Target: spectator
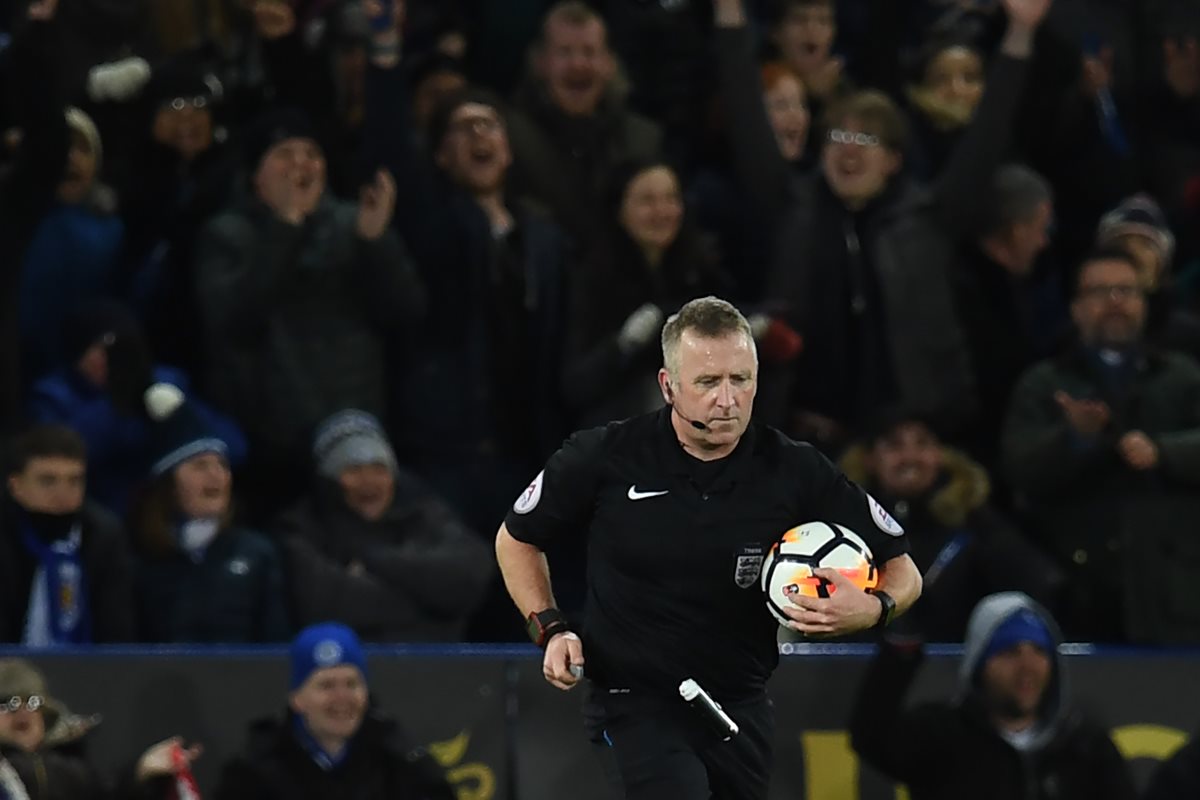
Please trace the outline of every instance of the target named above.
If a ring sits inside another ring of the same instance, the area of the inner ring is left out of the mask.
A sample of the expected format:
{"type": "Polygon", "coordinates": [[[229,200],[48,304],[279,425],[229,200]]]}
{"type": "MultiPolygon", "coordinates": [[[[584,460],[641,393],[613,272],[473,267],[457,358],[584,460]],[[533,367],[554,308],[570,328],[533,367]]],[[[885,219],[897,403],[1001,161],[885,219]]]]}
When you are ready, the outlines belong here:
{"type": "Polygon", "coordinates": [[[926,192],[901,173],[908,131],[899,107],[878,91],[850,95],[830,109],[826,119],[829,131],[822,153],[822,173],[803,185],[782,228],[767,296],[805,338],[805,350],[797,368],[764,377],[761,404],[764,412],[796,435],[835,451],[852,439],[857,425],[882,407],[898,404],[944,421],[949,432],[960,432],[970,421],[976,406],[969,357],[952,298],[953,247],[979,216],[993,174],[1006,147],[1006,131],[995,124],[1011,114],[1015,100],[1010,83],[1019,82],[1032,51],[1033,37],[1048,9],[1050,0],[1022,3],[1006,0],[1008,24],[997,67],[1010,76],[995,92],[994,114],[977,114],[935,187],[926,192]]]}
{"type": "Polygon", "coordinates": [[[94,643],[128,642],[134,639],[132,576],[126,536],[116,519],[98,507],[85,502],[86,448],[78,434],[59,426],[36,426],[16,438],[11,445],[7,484],[0,516],[0,642],[19,643],[32,648],[94,643]]]}
{"type": "Polygon", "coordinates": [[[687,223],[679,179],[672,168],[658,160],[624,163],[612,176],[613,195],[607,216],[613,229],[610,247],[593,250],[591,259],[580,267],[572,282],[567,362],[563,375],[565,394],[582,427],[602,424],[659,408],[663,402],[657,376],[662,361],[658,337],[664,320],[663,308],[676,309],[690,298],[723,292],[728,282],[701,235],[687,223]]]}
{"type": "Polygon", "coordinates": [[[1200,368],[1188,357],[1154,348],[1145,341],[1146,300],[1136,264],[1121,250],[1095,252],[1081,265],[1071,310],[1079,341],[1056,359],[1041,362],[1025,374],[1015,390],[1002,438],[1002,454],[1010,482],[1028,504],[1038,539],[1067,572],[1070,595],[1064,621],[1068,635],[1077,640],[1165,643],[1200,642],[1200,601],[1187,580],[1174,580],[1168,576],[1193,574],[1200,566],[1192,521],[1200,511],[1200,368]],[[1163,575],[1161,580],[1144,580],[1147,575],[1163,575]]]}
{"type": "Polygon", "coordinates": [[[398,55],[400,36],[394,28],[376,34],[368,77],[367,140],[369,161],[390,170],[406,189],[398,195],[395,219],[426,280],[431,312],[400,358],[413,359],[412,375],[398,391],[393,408],[400,457],[462,512],[473,530],[488,530],[562,439],[566,430],[560,386],[568,253],[565,237],[543,209],[509,191],[511,155],[506,111],[490,92],[471,90],[454,93],[433,109],[427,138],[433,149],[429,154],[415,146],[417,136],[398,55]],[[449,398],[438,387],[456,381],[462,389],[449,398]],[[514,379],[530,389],[519,397],[510,390],[514,379]]]}
{"type": "MultiPolygon", "coordinates": [[[[12,765],[15,779],[27,790],[25,795],[4,793],[4,797],[54,798],[88,800],[99,800],[105,796],[103,780],[86,758],[86,738],[99,722],[98,716],[84,717],[69,712],[62,704],[49,696],[43,675],[24,659],[9,658],[0,661],[0,755],[12,765]]],[[[6,789],[3,770],[0,766],[0,793],[6,789]]]]}
{"type": "MultiPolygon", "coordinates": [[[[412,122],[415,129],[412,134],[418,143],[427,143],[427,132],[437,109],[443,106],[450,98],[459,95],[469,87],[462,62],[439,51],[435,51],[409,60],[406,66],[406,88],[411,97],[411,108],[412,122]]],[[[431,151],[437,150],[437,142],[426,150],[431,151]]],[[[388,94],[392,101],[396,102],[395,95],[388,94]]]]}
{"type": "Polygon", "coordinates": [[[353,410],[337,413],[320,426],[312,451],[317,469],[315,493],[280,519],[275,530],[287,556],[291,601],[298,626],[329,619],[343,622],[365,639],[376,641],[461,641],[468,615],[479,605],[494,570],[494,561],[483,539],[467,528],[450,508],[413,475],[400,469],[390,444],[377,419],[353,410]]]}
{"type": "Polygon", "coordinates": [[[388,230],[395,196],[394,180],[381,171],[365,189],[358,207],[335,199],[325,190],[325,162],[305,117],[294,110],[267,111],[247,141],[247,161],[253,168],[254,198],[214,218],[199,239],[197,259],[198,295],[210,361],[208,385],[214,401],[244,426],[250,445],[253,482],[249,487],[257,518],[267,518],[293,498],[306,479],[304,443],[321,420],[341,408],[358,407],[379,415],[385,408],[384,334],[422,315],[425,305],[425,292],[396,235],[388,230]]]}
{"type": "Polygon", "coordinates": [[[139,545],[138,599],[143,639],[150,642],[222,643],[271,642],[286,640],[288,629],[282,572],[274,546],[263,536],[234,524],[231,496],[232,484],[225,443],[214,435],[176,387],[157,383],[147,391],[146,404],[155,423],[156,456],[144,495],[135,506],[133,532],[139,545]]]}
{"type": "Polygon", "coordinates": [[[178,745],[178,739],[170,739],[147,748],[118,790],[109,794],[105,779],[91,766],[86,753],[88,736],[101,720],[95,715],[86,717],[73,714],[48,694],[45,680],[39,671],[25,660],[0,658],[0,796],[13,800],[27,797],[48,800],[84,800],[114,797],[173,798],[167,785],[174,772],[188,768],[201,751],[198,747],[179,748],[179,764],[165,757],[168,749],[178,745]],[[10,771],[3,768],[6,758],[10,763],[10,771]]]}
{"type": "MultiPolygon", "coordinates": [[[[120,517],[126,516],[133,491],[150,469],[150,423],[145,410],[143,394],[155,382],[171,384],[187,394],[190,390],[190,378],[177,368],[151,364],[148,344],[135,317],[123,306],[113,301],[90,301],[69,319],[63,345],[71,364],[45,376],[34,385],[30,400],[30,417],[37,422],[62,424],[78,432],[86,444],[92,477],[88,486],[88,497],[120,517]]],[[[196,401],[194,408],[227,446],[231,464],[238,465],[246,458],[246,443],[236,423],[196,401]]]]}
{"type": "Polygon", "coordinates": [[[1142,800],[1172,800],[1200,795],[1200,733],[1194,733],[1189,741],[1156,768],[1145,792],[1142,796],[1142,800]]]}
{"type": "Polygon", "coordinates": [[[924,576],[923,595],[901,626],[913,625],[927,641],[958,642],[964,638],[969,610],[985,595],[1004,590],[1023,590],[1046,605],[1056,602],[1062,578],[1047,557],[1027,542],[1007,519],[990,504],[991,483],[986,470],[963,453],[944,445],[930,422],[895,409],[873,421],[863,442],[847,451],[839,463],[847,477],[861,485],[894,514],[912,541],[912,558],[924,576]]]}
{"type": "Polygon", "coordinates": [[[183,56],[156,68],[143,94],[143,107],[129,114],[141,123],[132,137],[137,151],[122,194],[127,235],[126,261],[133,274],[130,297],[144,322],[157,359],[200,376],[204,366],[203,337],[180,335],[180,330],[192,331],[201,329],[195,286],[195,246],[201,227],[210,218],[230,204],[238,162],[221,119],[226,114],[224,87],[196,56],[183,56]]]}
{"type": "Polygon", "coordinates": [[[862,759],[893,779],[906,784],[914,800],[969,797],[984,800],[1019,797],[1133,799],[1136,795],[1127,765],[1105,730],[1076,711],[1066,688],[1065,662],[1056,653],[1061,640],[1056,624],[1046,611],[1021,593],[1007,592],[984,597],[971,613],[955,699],[928,702],[912,708],[903,708],[903,702],[923,658],[920,644],[885,641],[861,682],[851,721],[852,745],[862,759]]]}
{"type": "Polygon", "coordinates": [[[23,134],[14,159],[0,175],[0,242],[6,255],[0,271],[0,433],[14,430],[22,416],[24,374],[21,366],[20,321],[22,317],[19,288],[22,284],[25,253],[41,219],[54,202],[55,188],[63,175],[69,139],[62,92],[56,15],[58,0],[41,0],[27,4],[25,28],[18,28],[7,54],[7,71],[9,76],[22,76],[23,80],[14,80],[17,90],[13,92],[13,122],[23,134]]]}
{"type": "Polygon", "coordinates": [[[79,109],[69,108],[66,113],[70,135],[65,174],[57,189],[57,201],[39,222],[24,258],[20,289],[21,343],[27,381],[65,363],[60,334],[65,319],[83,300],[114,294],[119,284],[118,263],[125,229],[117,213],[115,193],[100,181],[102,146],[99,132],[90,117],[79,109]]]}
{"type": "Polygon", "coordinates": [[[805,87],[810,109],[815,119],[821,119],[826,109],[850,92],[852,88],[843,73],[846,61],[833,53],[837,31],[836,0],[785,0],[778,4],[779,13],[772,27],[770,37],[784,63],[801,78],[805,87]]]}
{"type": "Polygon", "coordinates": [[[1048,245],[1053,216],[1053,193],[1045,178],[1025,166],[1013,164],[997,170],[980,235],[960,247],[959,266],[953,273],[958,310],[970,350],[974,379],[980,398],[980,415],[967,440],[975,453],[989,466],[995,462],[998,436],[1013,386],[1027,368],[1059,347],[1066,323],[1065,304],[1056,272],[1038,266],[1039,256],[1048,245]]]}
{"type": "Polygon", "coordinates": [[[288,708],[283,719],[265,719],[251,725],[246,751],[225,765],[215,796],[219,800],[302,800],[306,798],[356,797],[419,798],[423,800],[452,800],[455,796],[429,752],[407,744],[398,724],[375,710],[370,699],[366,658],[354,633],[344,626],[332,623],[307,627],[294,639],[291,650],[291,672],[288,708]]]}
{"type": "Polygon", "coordinates": [[[605,24],[598,14],[579,0],[565,0],[554,5],[545,16],[539,40],[534,44],[531,56],[532,74],[517,94],[517,110],[509,116],[509,134],[514,156],[513,189],[541,201],[583,248],[591,245],[603,236],[603,200],[610,189],[609,176],[615,164],[632,158],[653,158],[660,150],[661,136],[657,126],[628,110],[618,84],[616,61],[608,43],[605,24]]]}
{"type": "Polygon", "coordinates": [[[1142,87],[1140,100],[1141,154],[1148,188],[1164,207],[1177,230],[1190,236],[1184,244],[1184,261],[1200,256],[1200,240],[1178,224],[1187,219],[1195,219],[1197,212],[1196,186],[1200,184],[1200,14],[1192,3],[1181,2],[1173,4],[1170,12],[1162,15],[1157,32],[1157,49],[1161,48],[1161,70],[1155,84],[1142,87]]]}
{"type": "Polygon", "coordinates": [[[1180,351],[1200,360],[1200,318],[1182,308],[1173,280],[1172,261],[1175,249],[1175,239],[1157,203],[1146,194],[1128,198],[1100,219],[1097,241],[1099,247],[1116,247],[1128,253],[1138,267],[1140,281],[1147,298],[1146,337],[1160,347],[1180,351]]]}
{"type": "Polygon", "coordinates": [[[761,301],[774,231],[798,188],[797,184],[815,165],[818,148],[812,146],[812,120],[806,87],[798,74],[785,61],[772,61],[759,68],[755,63],[753,36],[747,18],[744,0],[720,0],[714,3],[716,30],[715,41],[722,105],[733,162],[732,176],[709,170],[700,173],[690,190],[697,198],[699,223],[721,236],[721,248],[730,263],[738,263],[737,278],[740,295],[753,301],[761,301]]]}
{"type": "Polygon", "coordinates": [[[936,177],[951,154],[955,144],[974,116],[984,95],[985,81],[985,66],[983,55],[970,39],[946,36],[927,44],[918,69],[919,80],[906,89],[914,133],[909,164],[915,174],[928,181],[936,177]]]}

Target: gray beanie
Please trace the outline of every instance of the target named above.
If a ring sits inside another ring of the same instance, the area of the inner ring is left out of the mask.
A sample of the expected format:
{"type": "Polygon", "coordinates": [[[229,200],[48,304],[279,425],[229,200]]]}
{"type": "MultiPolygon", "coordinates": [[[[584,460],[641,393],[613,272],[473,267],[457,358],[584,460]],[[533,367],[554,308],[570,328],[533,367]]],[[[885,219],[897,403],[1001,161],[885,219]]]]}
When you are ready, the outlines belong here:
{"type": "Polygon", "coordinates": [[[335,481],[346,468],[367,464],[384,464],[393,472],[398,471],[395,454],[379,420],[371,414],[351,409],[338,412],[328,418],[318,426],[313,447],[313,455],[318,474],[335,481]]]}

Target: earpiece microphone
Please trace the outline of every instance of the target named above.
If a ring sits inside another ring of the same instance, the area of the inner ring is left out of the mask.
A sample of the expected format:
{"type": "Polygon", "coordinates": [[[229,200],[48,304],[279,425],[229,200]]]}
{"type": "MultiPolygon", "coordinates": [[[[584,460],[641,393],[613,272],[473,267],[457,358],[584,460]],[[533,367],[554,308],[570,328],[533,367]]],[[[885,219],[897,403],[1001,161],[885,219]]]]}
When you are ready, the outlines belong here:
{"type": "Polygon", "coordinates": [[[668,385],[667,392],[667,403],[671,408],[673,413],[677,415],[683,420],[691,425],[695,429],[706,432],[710,431],[709,426],[699,421],[691,419],[678,410],[673,401],[673,393],[668,385]]]}

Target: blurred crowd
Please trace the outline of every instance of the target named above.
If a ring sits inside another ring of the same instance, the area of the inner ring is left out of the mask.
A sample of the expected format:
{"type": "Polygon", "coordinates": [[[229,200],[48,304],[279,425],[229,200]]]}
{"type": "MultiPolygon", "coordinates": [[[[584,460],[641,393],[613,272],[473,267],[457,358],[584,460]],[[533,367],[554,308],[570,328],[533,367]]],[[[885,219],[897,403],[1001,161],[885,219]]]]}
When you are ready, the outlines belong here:
{"type": "MultiPolygon", "coordinates": [[[[1067,639],[1146,644],[1200,643],[1200,537],[1200,11],[1188,0],[606,0],[0,0],[0,422],[7,437],[0,547],[0,641],[38,647],[111,642],[279,642],[309,624],[338,619],[369,641],[518,641],[524,634],[495,571],[490,542],[507,508],[570,431],[657,408],[661,324],[686,300],[711,293],[734,300],[752,321],[762,366],[755,415],[818,447],[885,504],[908,529],[927,592],[906,623],[927,640],[962,641],[971,607],[990,592],[1021,590],[1057,615],[1067,639]]],[[[582,608],[585,540],[548,554],[565,610],[582,608]]]]}

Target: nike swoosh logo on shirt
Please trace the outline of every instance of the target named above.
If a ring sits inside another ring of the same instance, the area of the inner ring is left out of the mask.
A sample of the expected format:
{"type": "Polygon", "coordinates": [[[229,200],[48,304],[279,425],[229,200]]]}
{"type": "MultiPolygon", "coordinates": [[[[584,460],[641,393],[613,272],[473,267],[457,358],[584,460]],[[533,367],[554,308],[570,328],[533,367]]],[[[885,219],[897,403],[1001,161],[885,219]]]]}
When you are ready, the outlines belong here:
{"type": "Polygon", "coordinates": [[[668,493],[668,490],[658,491],[641,492],[637,491],[636,486],[631,486],[628,491],[627,498],[633,501],[664,495],[668,493]]]}

